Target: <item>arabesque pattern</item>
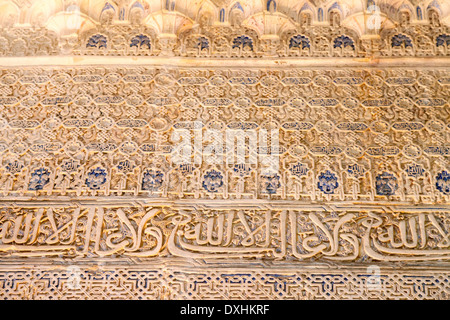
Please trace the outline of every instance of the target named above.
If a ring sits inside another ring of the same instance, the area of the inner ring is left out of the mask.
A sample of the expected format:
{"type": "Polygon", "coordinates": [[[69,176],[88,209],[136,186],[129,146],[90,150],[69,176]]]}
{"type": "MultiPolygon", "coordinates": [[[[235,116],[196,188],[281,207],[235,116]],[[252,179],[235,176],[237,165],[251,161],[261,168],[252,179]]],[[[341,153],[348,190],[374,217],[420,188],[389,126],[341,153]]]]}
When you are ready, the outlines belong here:
{"type": "Polygon", "coordinates": [[[0,122],[1,138],[0,193],[7,199],[43,195],[55,197],[66,196],[99,196],[106,197],[127,196],[175,199],[252,199],[330,201],[382,201],[420,203],[447,203],[450,197],[448,158],[450,75],[447,69],[359,69],[309,70],[209,69],[107,68],[86,68],[1,70],[0,89],[3,93],[0,122]],[[236,144],[235,139],[255,136],[261,138],[265,132],[276,132],[277,145],[270,141],[246,146],[255,155],[253,162],[248,155],[242,164],[228,156],[236,144]],[[182,146],[194,143],[193,152],[183,153],[182,146]],[[274,162],[280,165],[279,172],[269,171],[274,162]],[[264,163],[271,156],[273,162],[264,163]]]}

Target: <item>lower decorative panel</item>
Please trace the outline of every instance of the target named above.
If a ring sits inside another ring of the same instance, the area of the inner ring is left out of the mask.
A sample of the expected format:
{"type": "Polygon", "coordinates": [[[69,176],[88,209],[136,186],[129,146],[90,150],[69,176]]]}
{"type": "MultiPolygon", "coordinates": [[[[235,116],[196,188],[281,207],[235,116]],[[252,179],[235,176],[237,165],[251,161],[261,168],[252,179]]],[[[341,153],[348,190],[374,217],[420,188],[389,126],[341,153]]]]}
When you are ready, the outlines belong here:
{"type": "Polygon", "coordinates": [[[94,201],[84,200],[77,202],[50,201],[5,203],[1,206],[0,235],[0,297],[8,299],[296,299],[446,299],[450,298],[449,237],[450,231],[449,208],[445,205],[429,208],[420,206],[329,203],[325,205],[284,201],[265,202],[261,201],[166,201],[145,199],[131,201],[98,199],[94,201]]]}
{"type": "Polygon", "coordinates": [[[319,264],[280,266],[255,263],[244,266],[209,265],[204,262],[190,262],[185,260],[138,265],[119,264],[109,265],[103,261],[87,264],[25,265],[21,267],[3,264],[0,269],[1,298],[6,299],[165,299],[189,300],[212,299],[258,300],[291,299],[450,299],[449,269],[429,268],[402,269],[390,267],[375,267],[366,268],[351,266],[328,266],[319,264]]]}

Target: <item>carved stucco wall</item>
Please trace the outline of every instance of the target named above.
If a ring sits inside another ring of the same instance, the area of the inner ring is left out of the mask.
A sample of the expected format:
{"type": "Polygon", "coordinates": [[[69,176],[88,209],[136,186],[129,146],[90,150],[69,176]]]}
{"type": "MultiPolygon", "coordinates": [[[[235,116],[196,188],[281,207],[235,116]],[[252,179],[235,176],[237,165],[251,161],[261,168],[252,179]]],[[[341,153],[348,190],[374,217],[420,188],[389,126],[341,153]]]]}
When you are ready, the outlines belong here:
{"type": "Polygon", "coordinates": [[[448,299],[450,294],[449,276],[450,242],[450,137],[449,1],[443,1],[251,1],[47,1],[0,1],[0,297],[11,299],[67,298],[131,299],[448,299]],[[227,144],[227,132],[260,137],[266,132],[277,131],[277,145],[271,137],[249,150],[259,161],[240,165],[224,161],[235,150],[227,144]],[[177,153],[178,138],[193,142],[193,153],[187,158],[177,153]],[[220,141],[214,157],[205,153],[214,141],[220,141]]]}

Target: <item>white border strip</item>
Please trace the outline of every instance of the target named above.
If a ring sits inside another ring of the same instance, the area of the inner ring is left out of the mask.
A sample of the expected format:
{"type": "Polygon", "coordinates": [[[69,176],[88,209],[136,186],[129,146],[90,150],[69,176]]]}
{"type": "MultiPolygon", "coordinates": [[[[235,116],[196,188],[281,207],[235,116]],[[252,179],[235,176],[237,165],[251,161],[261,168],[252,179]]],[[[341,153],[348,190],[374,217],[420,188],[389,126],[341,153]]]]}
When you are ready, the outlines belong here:
{"type": "Polygon", "coordinates": [[[172,57],[142,57],[128,56],[124,57],[110,56],[47,56],[43,57],[0,57],[0,67],[71,66],[84,66],[88,65],[103,66],[138,66],[173,67],[185,66],[188,67],[213,67],[217,68],[224,67],[267,68],[317,67],[415,67],[443,67],[450,68],[450,57],[427,57],[419,58],[415,57],[409,58],[404,57],[371,59],[365,58],[256,58],[248,59],[244,58],[226,59],[215,59],[172,57]]]}

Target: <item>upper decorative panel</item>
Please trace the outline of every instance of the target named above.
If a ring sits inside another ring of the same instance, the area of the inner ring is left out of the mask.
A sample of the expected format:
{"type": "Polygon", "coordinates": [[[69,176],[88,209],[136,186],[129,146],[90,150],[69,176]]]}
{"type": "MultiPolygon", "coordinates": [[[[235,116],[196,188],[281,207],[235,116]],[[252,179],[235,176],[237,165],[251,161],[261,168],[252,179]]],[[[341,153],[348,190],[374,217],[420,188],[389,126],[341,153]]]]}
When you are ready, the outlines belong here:
{"type": "Polygon", "coordinates": [[[0,56],[86,55],[141,56],[178,56],[219,58],[298,57],[331,57],[426,56],[448,56],[450,43],[450,2],[446,0],[309,0],[239,0],[66,0],[0,0],[0,56]]]}
{"type": "Polygon", "coordinates": [[[5,68],[0,70],[0,193],[2,200],[56,197],[104,197],[117,199],[121,196],[151,199],[276,200],[325,202],[336,201],[352,203],[356,201],[444,205],[450,203],[450,126],[449,121],[450,73],[447,68],[391,69],[357,68],[326,70],[295,68],[286,70],[245,68],[165,68],[116,66],[112,68],[99,67],[5,68]]]}

